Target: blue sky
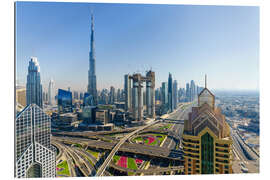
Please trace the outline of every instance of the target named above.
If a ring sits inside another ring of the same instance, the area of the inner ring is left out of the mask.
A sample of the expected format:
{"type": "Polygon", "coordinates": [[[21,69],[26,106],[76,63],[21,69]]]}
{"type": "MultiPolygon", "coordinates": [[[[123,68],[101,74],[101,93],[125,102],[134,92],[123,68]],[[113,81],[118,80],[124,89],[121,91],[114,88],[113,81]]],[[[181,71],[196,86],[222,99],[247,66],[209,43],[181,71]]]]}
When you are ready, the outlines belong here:
{"type": "Polygon", "coordinates": [[[57,3],[19,2],[16,6],[16,73],[17,83],[24,85],[26,81],[28,63],[31,56],[37,56],[41,69],[41,77],[43,85],[46,90],[50,78],[54,79],[57,88],[67,89],[70,85],[71,90],[85,91],[87,86],[87,80],[89,64],[90,32],[90,13],[93,9],[94,15],[97,83],[98,89],[114,86],[121,89],[123,85],[124,74],[129,73],[131,74],[138,71],[143,73],[150,68],[156,72],[156,87],[160,86],[162,81],[167,81],[169,72],[172,72],[173,79],[177,80],[181,87],[185,87],[185,83],[193,79],[196,84],[204,86],[204,73],[208,76],[208,87],[212,89],[249,90],[259,90],[259,7],[209,6],[171,5],[107,4],[79,3],[57,3]]]}

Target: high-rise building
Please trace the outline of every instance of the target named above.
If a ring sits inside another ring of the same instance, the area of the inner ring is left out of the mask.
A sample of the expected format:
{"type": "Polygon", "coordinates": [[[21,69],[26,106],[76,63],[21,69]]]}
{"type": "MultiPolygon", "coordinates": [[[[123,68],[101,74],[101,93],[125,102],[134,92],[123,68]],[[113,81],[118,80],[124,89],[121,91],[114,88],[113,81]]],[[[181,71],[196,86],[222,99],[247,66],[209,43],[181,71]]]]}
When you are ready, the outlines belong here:
{"type": "Polygon", "coordinates": [[[196,88],[194,80],[191,80],[190,87],[190,101],[194,101],[196,97],[196,88]]]}
{"type": "Polygon", "coordinates": [[[167,111],[168,109],[168,83],[166,82],[162,82],[161,96],[162,106],[163,112],[167,111]]]}
{"type": "Polygon", "coordinates": [[[203,89],[203,87],[201,87],[197,86],[197,95],[200,94],[200,93],[203,89]]]}
{"type": "Polygon", "coordinates": [[[100,105],[101,104],[108,104],[109,103],[109,99],[108,90],[106,89],[102,89],[99,100],[100,105]]]}
{"type": "Polygon", "coordinates": [[[118,87],[116,95],[116,101],[119,102],[121,101],[121,91],[118,87]]]}
{"type": "Polygon", "coordinates": [[[31,59],[29,62],[27,79],[26,88],[27,105],[34,103],[35,104],[42,108],[43,107],[42,90],[41,80],[40,73],[40,67],[38,61],[36,57],[31,57],[31,59]]]}
{"type": "Polygon", "coordinates": [[[160,100],[160,89],[158,87],[155,91],[155,101],[160,100]]]}
{"type": "Polygon", "coordinates": [[[174,80],[173,85],[173,109],[176,109],[178,104],[178,85],[176,80],[174,80]]]}
{"type": "Polygon", "coordinates": [[[132,97],[132,113],[133,119],[140,121],[142,120],[143,116],[143,101],[142,84],[142,78],[141,74],[137,73],[130,77],[133,79],[132,97]]]}
{"type": "Polygon", "coordinates": [[[78,91],[74,91],[73,94],[74,99],[78,100],[79,99],[79,95],[78,91]]]}
{"type": "Polygon", "coordinates": [[[56,176],[56,156],[55,158],[56,151],[51,144],[50,138],[51,134],[51,121],[49,116],[38,106],[34,104],[30,104],[17,115],[15,125],[15,162],[16,160],[15,169],[15,177],[18,178],[46,177],[47,178],[56,176]]]}
{"type": "Polygon", "coordinates": [[[141,121],[143,118],[143,108],[144,102],[146,106],[146,116],[152,118],[156,117],[155,116],[155,90],[154,92],[155,84],[155,73],[151,70],[146,72],[146,76],[143,76],[139,73],[133,74],[133,75],[129,77],[133,82],[132,95],[132,115],[135,120],[141,121]],[[146,92],[143,91],[143,85],[144,81],[146,84],[146,92]],[[145,98],[145,102],[144,101],[145,98]]]}
{"type": "Polygon", "coordinates": [[[124,89],[121,89],[121,93],[120,100],[121,102],[125,101],[125,93],[124,89]]]}
{"type": "Polygon", "coordinates": [[[93,96],[88,93],[84,93],[83,104],[83,106],[93,106],[94,105],[94,101],[93,96]]]}
{"type": "Polygon", "coordinates": [[[69,91],[64,90],[60,89],[58,89],[58,113],[61,113],[72,112],[72,93],[69,91]]]}
{"type": "Polygon", "coordinates": [[[190,88],[189,83],[186,83],[186,101],[189,102],[191,101],[190,96],[190,88]]]}
{"type": "Polygon", "coordinates": [[[95,54],[94,35],[94,22],[93,15],[91,15],[91,32],[90,45],[89,62],[88,80],[88,93],[92,95],[94,99],[94,104],[97,105],[97,95],[96,78],[96,70],[95,63],[96,59],[95,54]]]}
{"type": "Polygon", "coordinates": [[[80,92],[80,100],[83,100],[83,92],[80,92]]]}
{"type": "Polygon", "coordinates": [[[184,102],[185,101],[186,93],[184,88],[179,88],[178,92],[178,96],[179,102],[184,102]]]}
{"type": "Polygon", "coordinates": [[[47,102],[46,95],[46,93],[44,89],[42,92],[42,99],[43,103],[46,103],[47,102]]]}
{"type": "Polygon", "coordinates": [[[131,105],[132,101],[132,97],[131,86],[131,82],[130,75],[126,74],[124,77],[124,83],[125,99],[125,110],[127,111],[131,111],[132,103],[131,105]]]}
{"type": "Polygon", "coordinates": [[[146,106],[146,91],[143,91],[143,106],[146,106]]]}
{"type": "Polygon", "coordinates": [[[115,89],[112,85],[110,88],[109,102],[109,104],[114,104],[116,100],[115,89]]]}
{"type": "Polygon", "coordinates": [[[50,105],[54,105],[55,103],[55,85],[53,80],[51,79],[49,83],[48,90],[48,104],[50,105]]]}
{"type": "Polygon", "coordinates": [[[169,111],[172,112],[173,110],[173,81],[171,73],[169,73],[168,82],[168,99],[169,111]]]}
{"type": "Polygon", "coordinates": [[[146,102],[145,100],[146,106],[146,112],[147,116],[151,118],[155,118],[155,72],[154,72],[151,70],[146,73],[146,102]]]}
{"type": "Polygon", "coordinates": [[[225,122],[225,117],[222,113],[220,108],[215,107],[215,96],[209,91],[205,84],[205,88],[200,93],[198,97],[198,107],[193,107],[191,112],[189,113],[188,120],[185,120],[184,127],[183,138],[182,140],[184,156],[184,170],[185,174],[225,174],[232,173],[232,140],[230,134],[230,128],[226,121],[225,122]]]}

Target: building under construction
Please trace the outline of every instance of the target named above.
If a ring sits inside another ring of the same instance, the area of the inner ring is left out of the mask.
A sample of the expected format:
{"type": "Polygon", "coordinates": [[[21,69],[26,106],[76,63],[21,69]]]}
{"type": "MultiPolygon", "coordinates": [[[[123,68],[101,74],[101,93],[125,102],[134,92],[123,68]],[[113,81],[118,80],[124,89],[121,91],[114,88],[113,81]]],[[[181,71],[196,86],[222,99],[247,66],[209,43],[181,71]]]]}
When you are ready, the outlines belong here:
{"type": "Polygon", "coordinates": [[[143,118],[143,85],[145,82],[146,86],[146,116],[150,118],[155,118],[155,72],[151,71],[146,72],[146,76],[142,76],[140,73],[136,73],[132,75],[125,75],[125,79],[126,105],[126,110],[132,112],[132,117],[134,120],[141,121],[143,118]],[[131,81],[133,82],[132,85],[132,91],[131,88],[131,81]]]}

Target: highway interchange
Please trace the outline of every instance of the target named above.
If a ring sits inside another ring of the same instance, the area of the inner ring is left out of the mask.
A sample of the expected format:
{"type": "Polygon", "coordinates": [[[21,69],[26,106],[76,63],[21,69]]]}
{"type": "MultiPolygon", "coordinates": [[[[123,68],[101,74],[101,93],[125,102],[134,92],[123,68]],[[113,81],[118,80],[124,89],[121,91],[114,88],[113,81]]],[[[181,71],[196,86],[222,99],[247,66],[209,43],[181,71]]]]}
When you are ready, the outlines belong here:
{"type": "MultiPolygon", "coordinates": [[[[115,175],[110,171],[113,169],[118,172],[132,173],[136,175],[153,175],[169,173],[170,174],[174,174],[183,170],[183,160],[181,148],[181,138],[184,127],[183,120],[187,118],[188,114],[196,103],[190,103],[188,104],[182,104],[173,112],[167,115],[166,118],[159,118],[146,124],[146,125],[135,128],[131,128],[114,133],[122,134],[124,135],[117,138],[108,136],[109,132],[99,132],[61,133],[56,133],[52,138],[52,144],[58,149],[57,162],[65,160],[67,161],[70,174],[71,177],[82,176],[108,176],[115,175]],[[160,146],[153,146],[131,143],[130,139],[136,135],[150,131],[153,132],[158,131],[157,128],[160,124],[171,124],[170,128],[167,130],[168,134],[160,146]],[[120,153],[134,156],[138,155],[147,159],[139,169],[135,170],[118,166],[112,162],[113,157],[120,153]],[[98,157],[94,157],[92,154],[85,151],[87,148],[94,149],[98,149],[99,153],[98,157]],[[83,145],[83,148],[76,147],[74,144],[79,144],[83,145]]],[[[248,147],[241,138],[235,129],[231,129],[231,133],[233,144],[232,150],[233,152],[233,165],[234,173],[243,173],[243,167],[249,171],[247,172],[258,172],[258,168],[259,156],[248,147]]]]}

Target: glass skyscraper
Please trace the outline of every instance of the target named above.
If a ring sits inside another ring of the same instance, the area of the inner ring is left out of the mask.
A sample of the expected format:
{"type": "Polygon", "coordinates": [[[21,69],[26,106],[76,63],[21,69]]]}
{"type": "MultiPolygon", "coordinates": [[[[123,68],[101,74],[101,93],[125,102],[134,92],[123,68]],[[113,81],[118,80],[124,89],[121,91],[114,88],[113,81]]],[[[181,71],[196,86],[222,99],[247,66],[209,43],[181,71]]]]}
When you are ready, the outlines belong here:
{"type": "Polygon", "coordinates": [[[176,109],[178,104],[178,85],[176,80],[174,80],[173,85],[173,109],[176,109]]]}
{"type": "Polygon", "coordinates": [[[174,111],[173,110],[173,81],[171,73],[169,73],[168,82],[168,103],[170,112],[174,111]]]}
{"type": "Polygon", "coordinates": [[[43,111],[40,107],[34,104],[31,104],[26,107],[17,115],[15,123],[15,162],[16,160],[15,169],[15,178],[48,177],[56,177],[56,169],[55,148],[51,144],[50,135],[51,137],[51,124],[50,117],[46,114],[43,111]]]}
{"type": "Polygon", "coordinates": [[[27,105],[34,103],[35,104],[42,108],[43,107],[42,92],[42,88],[40,74],[40,67],[38,61],[36,57],[31,57],[31,59],[29,62],[27,80],[26,89],[27,105]]]}
{"type": "Polygon", "coordinates": [[[58,112],[60,113],[71,112],[72,110],[72,92],[60,89],[58,89],[58,112]]]}
{"type": "Polygon", "coordinates": [[[124,77],[124,84],[125,100],[125,109],[126,111],[130,111],[132,104],[131,106],[132,99],[131,84],[131,79],[128,77],[130,77],[127,73],[124,77]]]}
{"type": "Polygon", "coordinates": [[[162,108],[163,113],[165,113],[168,109],[168,83],[166,82],[162,82],[161,94],[162,108]]]}
{"type": "Polygon", "coordinates": [[[54,83],[55,82],[51,79],[49,83],[48,90],[48,102],[50,105],[54,105],[55,101],[55,92],[54,85],[55,87],[54,83]]]}
{"type": "Polygon", "coordinates": [[[89,63],[88,80],[88,93],[93,96],[94,100],[94,104],[96,105],[97,103],[97,96],[96,79],[96,73],[95,60],[96,62],[95,54],[94,37],[94,24],[93,15],[91,15],[91,37],[89,59],[89,63]]]}

